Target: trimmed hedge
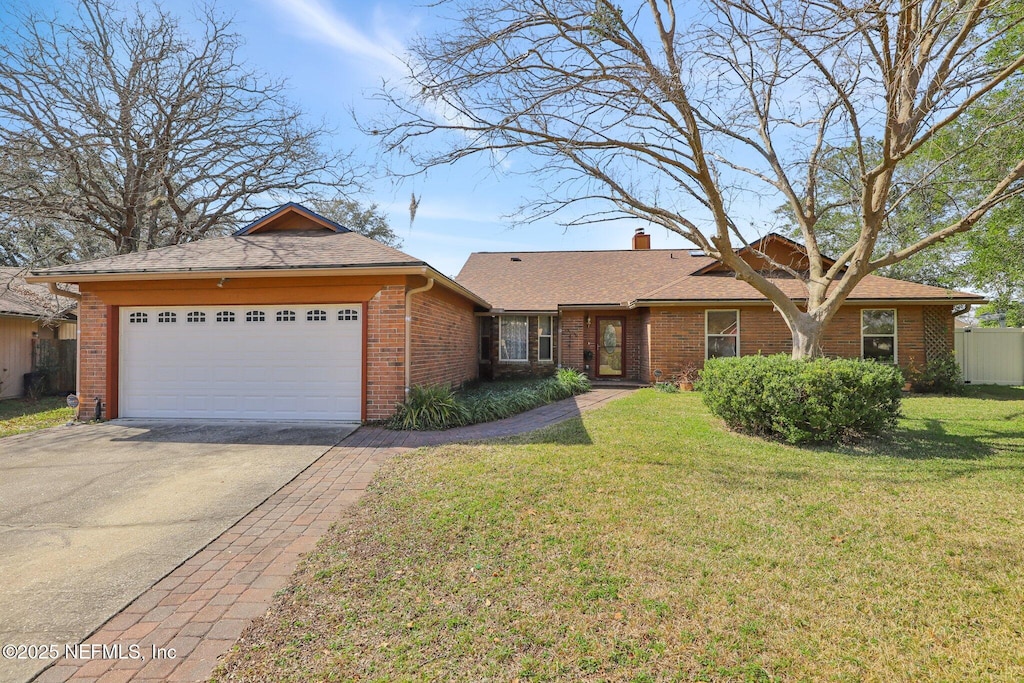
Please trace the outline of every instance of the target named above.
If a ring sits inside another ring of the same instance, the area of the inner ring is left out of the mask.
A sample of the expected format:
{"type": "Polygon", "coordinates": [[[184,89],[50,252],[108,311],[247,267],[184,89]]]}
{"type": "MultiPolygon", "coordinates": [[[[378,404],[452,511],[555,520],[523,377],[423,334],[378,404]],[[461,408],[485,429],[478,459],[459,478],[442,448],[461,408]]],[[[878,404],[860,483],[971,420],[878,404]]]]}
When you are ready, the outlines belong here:
{"type": "Polygon", "coordinates": [[[879,434],[895,427],[899,416],[903,378],[899,368],[870,361],[822,358],[811,360],[794,360],[786,355],[758,356],[736,358],[717,358],[706,361],[698,384],[705,404],[732,429],[762,436],[779,438],[792,443],[851,441],[867,435],[879,434]]]}
{"type": "Polygon", "coordinates": [[[463,392],[457,392],[446,386],[413,387],[406,401],[398,405],[394,416],[385,423],[389,428],[399,430],[440,430],[501,419],[590,390],[590,383],[586,376],[574,369],[559,369],[553,377],[527,383],[491,384],[486,389],[463,392]]]}

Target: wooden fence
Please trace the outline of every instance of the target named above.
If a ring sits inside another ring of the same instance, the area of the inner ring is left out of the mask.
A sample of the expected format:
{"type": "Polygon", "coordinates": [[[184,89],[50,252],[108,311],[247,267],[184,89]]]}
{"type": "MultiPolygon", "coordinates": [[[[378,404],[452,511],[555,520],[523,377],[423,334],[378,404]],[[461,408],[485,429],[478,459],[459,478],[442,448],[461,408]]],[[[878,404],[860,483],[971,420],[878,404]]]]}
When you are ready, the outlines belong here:
{"type": "Polygon", "coordinates": [[[43,372],[51,376],[47,393],[67,393],[76,391],[77,347],[76,339],[60,339],[56,340],[40,339],[35,342],[33,353],[33,372],[43,372]]]}

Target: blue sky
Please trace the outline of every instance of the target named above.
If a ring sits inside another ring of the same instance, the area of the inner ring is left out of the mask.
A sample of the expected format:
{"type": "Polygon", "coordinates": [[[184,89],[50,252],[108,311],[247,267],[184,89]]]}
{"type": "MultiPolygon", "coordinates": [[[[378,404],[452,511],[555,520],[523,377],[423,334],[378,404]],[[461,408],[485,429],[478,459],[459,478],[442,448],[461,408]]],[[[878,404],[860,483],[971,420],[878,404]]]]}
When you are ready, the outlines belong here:
{"type": "MultiPolygon", "coordinates": [[[[356,130],[350,111],[366,117],[375,111],[369,97],[384,80],[398,82],[402,76],[399,55],[417,34],[433,32],[444,23],[438,9],[405,2],[366,3],[349,0],[219,0],[218,7],[235,16],[236,27],[247,39],[245,55],[250,64],[270,74],[286,77],[292,87],[291,97],[314,118],[325,118],[338,130],[335,143],[343,148],[354,148],[365,163],[380,167],[376,142],[356,130]]],[[[507,218],[534,190],[521,176],[497,174],[484,159],[470,159],[454,167],[434,170],[428,175],[397,182],[384,176],[373,181],[360,201],[377,203],[388,213],[392,226],[404,241],[403,249],[450,275],[455,275],[471,251],[611,249],[628,248],[634,228],[643,225],[640,221],[565,230],[553,221],[510,229],[507,218]],[[413,191],[422,199],[414,224],[409,226],[408,204],[413,191]]],[[[655,247],[689,247],[687,241],[660,228],[650,229],[655,247]]],[[[168,0],[162,4],[186,20],[192,13],[190,0],[168,0]]]]}
{"type": "MultiPolygon", "coordinates": [[[[422,2],[335,0],[216,0],[217,9],[234,18],[235,29],[247,39],[243,54],[248,65],[275,77],[285,77],[290,85],[290,97],[314,119],[324,119],[337,132],[331,143],[341,149],[354,150],[358,159],[381,172],[368,183],[367,191],[354,197],[365,204],[378,203],[405,244],[402,249],[449,275],[455,275],[472,251],[628,249],[634,228],[645,227],[651,235],[654,248],[692,248],[681,236],[636,220],[565,229],[553,220],[512,228],[507,217],[538,191],[521,175],[499,173],[482,158],[474,158],[399,182],[385,175],[375,140],[358,132],[351,112],[362,118],[371,117],[378,105],[370,100],[384,80],[398,84],[403,76],[400,57],[416,35],[431,34],[446,24],[441,10],[422,2]],[[414,225],[410,226],[408,208],[412,192],[422,198],[414,225]]],[[[181,19],[186,28],[195,21],[195,0],[162,0],[160,4],[181,19]]],[[[769,199],[744,205],[753,220],[768,215],[780,202],[769,199]]],[[[68,10],[74,0],[14,0],[68,10]]]]}

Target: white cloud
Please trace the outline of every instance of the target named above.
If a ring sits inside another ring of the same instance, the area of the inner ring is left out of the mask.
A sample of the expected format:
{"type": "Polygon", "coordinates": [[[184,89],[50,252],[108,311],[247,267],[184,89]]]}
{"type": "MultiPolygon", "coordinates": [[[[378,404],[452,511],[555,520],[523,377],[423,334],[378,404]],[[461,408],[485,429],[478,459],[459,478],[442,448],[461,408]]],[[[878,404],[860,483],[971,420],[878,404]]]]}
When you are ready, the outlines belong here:
{"type": "Polygon", "coordinates": [[[403,50],[399,43],[391,36],[379,33],[371,36],[359,30],[330,6],[318,0],[271,0],[272,3],[285,12],[311,36],[322,42],[338,48],[346,53],[377,63],[387,75],[404,74],[406,70],[402,60],[396,55],[403,50]]]}

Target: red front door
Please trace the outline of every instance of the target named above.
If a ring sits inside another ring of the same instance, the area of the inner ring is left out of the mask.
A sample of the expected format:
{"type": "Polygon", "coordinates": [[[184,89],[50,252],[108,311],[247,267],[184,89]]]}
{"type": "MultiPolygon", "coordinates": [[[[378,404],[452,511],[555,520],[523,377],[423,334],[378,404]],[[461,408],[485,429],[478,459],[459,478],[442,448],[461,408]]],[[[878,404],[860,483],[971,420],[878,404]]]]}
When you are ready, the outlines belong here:
{"type": "Polygon", "coordinates": [[[599,377],[625,377],[625,359],[624,355],[625,341],[625,317],[597,317],[596,322],[596,352],[595,375],[599,377]]]}

